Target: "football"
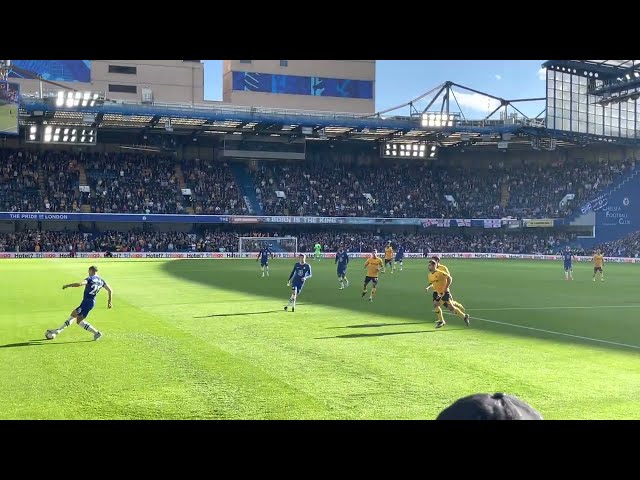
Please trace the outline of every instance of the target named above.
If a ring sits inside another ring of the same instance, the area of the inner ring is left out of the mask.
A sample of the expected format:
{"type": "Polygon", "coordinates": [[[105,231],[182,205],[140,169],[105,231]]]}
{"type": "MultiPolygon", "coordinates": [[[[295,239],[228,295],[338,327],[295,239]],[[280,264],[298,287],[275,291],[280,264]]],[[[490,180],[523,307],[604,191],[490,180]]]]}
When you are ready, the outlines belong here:
{"type": "Polygon", "coordinates": [[[48,330],[45,333],[45,338],[49,340],[55,339],[57,335],[54,331],[48,330]]]}

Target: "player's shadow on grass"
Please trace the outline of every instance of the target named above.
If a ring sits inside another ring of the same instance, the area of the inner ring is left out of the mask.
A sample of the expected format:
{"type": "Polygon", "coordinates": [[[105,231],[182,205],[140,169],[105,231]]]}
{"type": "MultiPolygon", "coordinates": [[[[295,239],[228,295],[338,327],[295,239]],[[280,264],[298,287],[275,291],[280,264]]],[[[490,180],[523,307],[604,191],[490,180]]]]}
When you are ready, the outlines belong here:
{"type": "Polygon", "coordinates": [[[200,318],[223,317],[236,316],[255,315],[277,313],[281,311],[282,310],[271,310],[267,311],[251,312],[239,313],[235,313],[215,314],[200,316],[196,316],[192,318],[200,318]]]}
{"type": "Polygon", "coordinates": [[[327,329],[334,329],[357,328],[370,328],[377,327],[394,326],[417,325],[424,325],[428,322],[409,322],[405,323],[379,323],[369,324],[353,325],[339,326],[331,327],[327,327],[327,329]]]}
{"type": "MultiPolygon", "coordinates": [[[[381,279],[378,294],[371,304],[361,297],[360,280],[365,273],[354,264],[351,286],[344,290],[337,290],[334,265],[312,262],[313,276],[303,291],[298,305],[302,307],[290,318],[302,316],[307,312],[318,311],[314,306],[324,306],[336,309],[327,320],[334,325],[338,322],[355,326],[351,328],[373,328],[360,323],[364,318],[384,324],[386,319],[396,321],[399,325],[424,324],[425,328],[433,324],[434,316],[430,293],[425,295],[423,286],[416,283],[416,276],[408,280],[386,276],[381,279]]],[[[166,274],[184,281],[240,294],[243,298],[271,299],[284,306],[292,290],[285,285],[294,261],[275,259],[270,277],[260,278],[255,262],[204,260],[191,259],[166,262],[161,267],[166,274]]],[[[474,313],[471,305],[467,305],[471,318],[470,332],[479,329],[509,336],[536,338],[557,343],[565,343],[612,348],[618,350],[629,351],[629,347],[598,343],[585,339],[563,337],[540,329],[519,326],[518,317],[497,317],[499,321],[474,319],[474,313]]],[[[465,328],[462,320],[445,312],[448,325],[443,331],[465,328]]],[[[361,338],[354,336],[364,334],[351,334],[341,338],[361,338]]],[[[563,328],[558,327],[558,332],[563,332],[563,328]]]]}
{"type": "Polygon", "coordinates": [[[94,340],[81,340],[61,342],[57,342],[44,339],[34,339],[26,342],[22,342],[2,345],[0,345],[0,348],[26,347],[32,346],[47,345],[62,345],[76,343],[82,343],[91,342],[94,340]]]}
{"type": "MultiPolygon", "coordinates": [[[[321,337],[317,337],[314,339],[330,339],[341,338],[346,339],[363,338],[378,337],[394,335],[413,334],[431,333],[435,333],[437,330],[420,330],[416,331],[392,332],[373,333],[349,334],[333,336],[321,337]]],[[[462,330],[459,328],[450,328],[446,330],[440,330],[440,332],[444,332],[454,330],[462,330]]]]}
{"type": "MultiPolygon", "coordinates": [[[[433,324],[431,295],[425,295],[421,286],[408,296],[403,288],[389,276],[383,279],[376,299],[371,303],[361,296],[361,283],[353,278],[351,287],[340,291],[334,281],[328,282],[324,280],[326,270],[315,274],[303,291],[297,305],[303,307],[295,313],[309,311],[306,307],[314,305],[353,311],[357,316],[351,317],[354,324],[365,315],[372,319],[378,318],[382,320],[389,318],[396,320],[407,319],[412,323],[398,323],[398,325],[417,324],[433,324]]],[[[245,296],[271,298],[284,306],[290,296],[291,288],[285,285],[293,262],[286,260],[275,261],[270,277],[260,277],[255,263],[232,260],[231,262],[189,259],[185,260],[165,262],[162,266],[163,270],[172,277],[214,288],[237,292],[245,296]],[[282,271],[282,265],[286,265],[286,270],[282,271]]],[[[207,318],[241,316],[248,313],[235,313],[228,314],[216,313],[193,318],[207,318]]],[[[343,313],[340,318],[349,321],[349,313],[343,313]]],[[[312,262],[312,268],[320,269],[325,267],[312,262]]],[[[282,309],[267,313],[265,307],[265,312],[249,313],[254,314],[276,313],[282,309]]],[[[334,268],[331,264],[332,276],[333,281],[334,268]]]]}

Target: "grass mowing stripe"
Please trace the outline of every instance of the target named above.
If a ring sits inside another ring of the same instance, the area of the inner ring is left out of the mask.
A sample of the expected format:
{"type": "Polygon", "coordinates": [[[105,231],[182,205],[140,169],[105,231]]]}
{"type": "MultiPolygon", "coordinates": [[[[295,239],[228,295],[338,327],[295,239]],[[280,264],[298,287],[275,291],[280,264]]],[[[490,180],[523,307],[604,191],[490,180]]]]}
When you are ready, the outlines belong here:
{"type": "MultiPolygon", "coordinates": [[[[632,345],[616,342],[598,339],[582,336],[548,330],[532,327],[504,322],[472,316],[470,317],[474,320],[478,320],[491,323],[503,325],[535,331],[557,335],[565,336],[595,342],[608,344],[636,349],[640,349],[640,346],[632,345]]],[[[445,312],[450,315],[454,315],[449,312],[445,312]]]]}
{"type": "Polygon", "coordinates": [[[640,305],[606,305],[586,306],[548,306],[526,307],[511,307],[489,308],[472,308],[467,310],[472,311],[500,311],[523,310],[550,310],[573,309],[604,309],[627,308],[640,308],[640,305]]]}

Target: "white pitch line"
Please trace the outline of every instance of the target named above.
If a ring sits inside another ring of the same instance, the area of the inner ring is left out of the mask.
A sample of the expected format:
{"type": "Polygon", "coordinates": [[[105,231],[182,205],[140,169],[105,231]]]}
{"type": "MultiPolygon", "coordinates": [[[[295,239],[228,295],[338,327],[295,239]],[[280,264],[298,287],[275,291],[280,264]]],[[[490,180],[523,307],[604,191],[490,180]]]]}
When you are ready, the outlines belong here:
{"type": "Polygon", "coordinates": [[[594,342],[614,345],[637,349],[640,349],[640,346],[626,344],[587,337],[565,333],[547,330],[531,327],[503,322],[487,319],[471,316],[472,319],[476,320],[519,328],[541,332],[557,335],[570,337],[594,342]]]}
{"type": "Polygon", "coordinates": [[[608,306],[604,305],[598,305],[596,306],[549,306],[527,307],[512,307],[490,308],[477,308],[469,309],[469,311],[500,311],[523,310],[545,310],[568,309],[597,309],[604,308],[608,309],[617,308],[640,308],[640,305],[612,305],[608,306]]]}

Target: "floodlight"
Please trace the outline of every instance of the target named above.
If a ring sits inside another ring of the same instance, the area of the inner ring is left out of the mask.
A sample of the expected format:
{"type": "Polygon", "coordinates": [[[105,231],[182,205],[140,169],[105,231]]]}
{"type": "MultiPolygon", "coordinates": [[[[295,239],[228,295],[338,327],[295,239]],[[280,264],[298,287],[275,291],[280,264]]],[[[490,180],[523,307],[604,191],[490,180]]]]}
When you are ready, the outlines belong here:
{"type": "Polygon", "coordinates": [[[421,124],[422,127],[434,127],[438,128],[441,127],[454,126],[456,117],[454,114],[440,113],[434,113],[426,114],[426,113],[422,115],[421,124]]]}
{"type": "Polygon", "coordinates": [[[69,108],[76,107],[83,107],[99,105],[105,101],[104,97],[97,93],[86,91],[85,92],[65,90],[61,90],[56,93],[55,97],[47,97],[47,101],[55,101],[55,107],[65,107],[69,108]]]}
{"type": "Polygon", "coordinates": [[[426,143],[423,141],[412,141],[414,142],[392,143],[386,143],[380,151],[381,157],[386,158],[408,157],[413,158],[425,158],[427,153],[431,148],[435,149],[436,147],[426,143]]]}
{"type": "Polygon", "coordinates": [[[26,141],[32,143],[40,143],[81,144],[91,144],[95,145],[96,133],[96,129],[87,129],[82,131],[83,135],[78,135],[79,129],[71,127],[46,125],[30,125],[27,130],[26,141]]]}

